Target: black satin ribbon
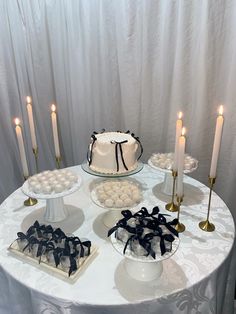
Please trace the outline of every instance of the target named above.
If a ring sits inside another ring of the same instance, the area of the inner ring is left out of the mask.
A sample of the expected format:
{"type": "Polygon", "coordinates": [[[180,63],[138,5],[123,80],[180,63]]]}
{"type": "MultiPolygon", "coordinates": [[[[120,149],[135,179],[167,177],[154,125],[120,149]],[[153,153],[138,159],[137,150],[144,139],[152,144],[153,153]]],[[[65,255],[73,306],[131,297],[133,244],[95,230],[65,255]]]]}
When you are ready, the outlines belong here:
{"type": "Polygon", "coordinates": [[[91,136],[91,140],[92,140],[87,151],[87,160],[89,164],[89,166],[90,166],[92,162],[93,152],[93,147],[97,139],[95,134],[97,134],[95,131],[91,136]]]}
{"type": "Polygon", "coordinates": [[[134,133],[132,133],[128,130],[124,133],[129,134],[139,143],[140,149],[140,154],[138,158],[136,159],[139,160],[140,159],[143,153],[143,147],[139,138],[140,137],[136,137],[134,133]]]}
{"type": "Polygon", "coordinates": [[[122,144],[129,142],[127,141],[129,140],[125,140],[121,142],[113,141],[109,142],[112,144],[115,144],[115,154],[117,169],[117,173],[119,170],[119,164],[118,153],[118,149],[119,149],[121,157],[122,162],[125,169],[128,171],[128,167],[126,165],[124,160],[123,153],[122,144]]]}

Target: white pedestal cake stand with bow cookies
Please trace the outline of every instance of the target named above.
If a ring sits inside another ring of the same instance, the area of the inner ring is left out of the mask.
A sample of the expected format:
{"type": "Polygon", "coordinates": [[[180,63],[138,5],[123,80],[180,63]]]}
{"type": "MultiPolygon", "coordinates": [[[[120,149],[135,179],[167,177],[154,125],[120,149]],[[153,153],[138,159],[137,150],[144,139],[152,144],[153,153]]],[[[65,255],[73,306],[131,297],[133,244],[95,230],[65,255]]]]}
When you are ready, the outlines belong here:
{"type": "Polygon", "coordinates": [[[124,266],[126,271],[130,276],[136,280],[143,281],[151,281],[160,277],[162,273],[163,269],[162,261],[166,260],[174,254],[177,250],[179,246],[179,239],[180,238],[176,237],[172,244],[172,248],[171,252],[167,252],[162,255],[159,252],[155,259],[151,256],[138,256],[134,255],[132,251],[128,248],[126,249],[125,254],[123,253],[124,247],[124,243],[115,238],[115,234],[111,234],[111,241],[113,246],[118,253],[124,256],[125,260],[124,261],[124,266]]]}
{"type": "MultiPolygon", "coordinates": [[[[173,180],[171,166],[168,167],[168,169],[164,167],[157,166],[153,161],[152,156],[148,161],[148,165],[152,168],[159,171],[163,172],[165,175],[164,180],[161,187],[161,192],[167,195],[172,195],[173,184],[173,180]]],[[[194,171],[198,168],[198,162],[196,159],[192,158],[194,160],[195,164],[195,166],[189,169],[185,169],[184,172],[184,174],[188,174],[193,172],[194,171]]],[[[172,153],[167,153],[169,154],[161,154],[164,155],[168,155],[172,153]]]]}
{"type": "Polygon", "coordinates": [[[68,214],[63,198],[64,197],[73,193],[77,190],[78,190],[82,182],[82,180],[79,176],[77,182],[75,182],[71,188],[59,193],[53,192],[49,194],[34,193],[30,188],[29,185],[28,181],[25,182],[22,187],[22,192],[28,196],[33,198],[46,200],[46,207],[45,211],[44,216],[45,221],[50,222],[58,222],[64,220],[68,215],[68,214]]]}

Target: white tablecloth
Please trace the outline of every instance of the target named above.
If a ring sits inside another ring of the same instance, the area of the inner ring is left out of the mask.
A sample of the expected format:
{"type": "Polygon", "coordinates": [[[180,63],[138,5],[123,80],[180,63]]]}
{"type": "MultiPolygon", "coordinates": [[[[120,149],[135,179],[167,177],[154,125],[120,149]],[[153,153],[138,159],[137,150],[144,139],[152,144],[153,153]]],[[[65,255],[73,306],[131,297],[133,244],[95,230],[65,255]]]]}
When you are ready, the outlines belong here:
{"type": "MultiPolygon", "coordinates": [[[[76,282],[72,284],[41,270],[40,266],[34,266],[21,261],[10,254],[7,249],[16,237],[16,233],[20,230],[24,231],[37,219],[43,223],[45,201],[40,201],[35,207],[26,207],[22,205],[25,197],[20,188],[4,201],[0,208],[0,263],[1,267],[0,278],[0,313],[28,314],[37,313],[51,313],[114,314],[123,313],[127,314],[156,313],[202,313],[233,313],[233,302],[235,271],[235,259],[233,255],[234,225],[232,217],[224,202],[213,192],[210,220],[217,226],[215,232],[209,233],[199,230],[198,223],[206,218],[209,189],[205,186],[192,178],[185,176],[185,198],[181,210],[180,219],[186,226],[186,231],[180,235],[180,246],[176,253],[170,258],[163,262],[163,272],[160,278],[151,282],[140,282],[130,278],[126,273],[123,263],[124,258],[115,251],[106,235],[108,229],[102,224],[102,216],[106,211],[93,203],[90,197],[90,190],[96,180],[102,180],[85,172],[78,166],[72,168],[84,179],[80,190],[64,198],[69,210],[69,218],[62,222],[51,225],[60,227],[65,231],[81,237],[87,237],[99,247],[99,253],[76,282]]],[[[162,212],[167,213],[163,207],[170,198],[161,193],[161,183],[164,177],[162,173],[154,170],[146,165],[142,171],[131,177],[138,180],[144,188],[145,205],[150,209],[158,204],[162,212]]],[[[174,212],[171,216],[176,217],[174,212]]]]}

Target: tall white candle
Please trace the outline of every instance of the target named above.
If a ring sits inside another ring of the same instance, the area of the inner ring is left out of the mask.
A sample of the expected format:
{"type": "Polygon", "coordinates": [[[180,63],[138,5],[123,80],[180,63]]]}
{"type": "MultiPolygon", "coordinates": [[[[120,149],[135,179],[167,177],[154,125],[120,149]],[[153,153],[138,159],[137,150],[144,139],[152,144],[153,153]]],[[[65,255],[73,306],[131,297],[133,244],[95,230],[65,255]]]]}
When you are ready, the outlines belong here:
{"type": "Polygon", "coordinates": [[[52,113],[51,111],[51,117],[53,133],[53,137],[55,150],[55,155],[56,157],[60,157],[59,139],[58,136],[57,119],[56,110],[56,106],[53,104],[52,103],[51,109],[52,113]]]}
{"type": "Polygon", "coordinates": [[[183,198],[183,173],[184,165],[185,147],[186,142],[185,133],[185,128],[182,128],[182,134],[179,138],[179,142],[178,157],[178,167],[177,186],[177,196],[181,198],[182,196],[183,198]]]}
{"type": "Polygon", "coordinates": [[[216,173],[218,158],[220,149],[222,133],[223,125],[224,121],[223,114],[223,106],[220,106],[219,109],[219,114],[217,118],[216,123],[215,134],[213,147],[211,164],[210,171],[210,176],[211,178],[215,178],[216,177],[216,173]]]}
{"type": "Polygon", "coordinates": [[[17,117],[15,120],[16,127],[15,128],[18,144],[20,155],[21,162],[22,166],[23,172],[24,177],[28,177],[29,176],[29,172],[27,162],[25,150],[24,144],[21,127],[20,125],[20,121],[17,117]]]}
{"type": "Polygon", "coordinates": [[[31,97],[27,96],[26,101],[27,99],[27,110],[29,122],[31,138],[32,143],[32,147],[33,149],[37,149],[37,145],[36,138],[34,122],[32,108],[32,104],[31,97]]]}
{"type": "Polygon", "coordinates": [[[179,112],[178,114],[178,118],[176,122],[176,130],[175,145],[175,149],[173,165],[172,169],[173,171],[177,171],[178,165],[178,150],[179,142],[179,138],[181,135],[183,121],[182,123],[182,112],[179,112]]]}

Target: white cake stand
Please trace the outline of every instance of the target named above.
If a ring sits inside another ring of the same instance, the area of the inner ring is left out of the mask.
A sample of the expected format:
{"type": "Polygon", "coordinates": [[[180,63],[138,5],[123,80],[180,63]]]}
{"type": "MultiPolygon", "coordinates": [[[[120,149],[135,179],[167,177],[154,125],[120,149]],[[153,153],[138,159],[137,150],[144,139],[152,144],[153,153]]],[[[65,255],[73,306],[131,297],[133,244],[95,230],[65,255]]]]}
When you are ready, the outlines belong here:
{"type": "Polygon", "coordinates": [[[82,169],[86,172],[92,175],[102,177],[107,177],[114,178],[130,176],[139,172],[143,169],[143,163],[139,161],[137,167],[133,170],[122,173],[107,174],[94,171],[90,168],[87,161],[85,161],[81,166],[82,169]]]}
{"type": "Polygon", "coordinates": [[[123,254],[124,244],[120,241],[115,238],[114,232],[111,236],[111,241],[113,246],[117,252],[125,257],[124,264],[126,270],[130,277],[134,278],[135,280],[144,281],[151,281],[160,277],[162,273],[163,269],[162,261],[170,257],[177,251],[179,244],[179,238],[175,237],[175,239],[172,243],[172,252],[167,252],[163,255],[156,256],[156,259],[154,259],[150,256],[135,257],[131,250],[127,248],[125,254],[123,254]]]}
{"type": "MultiPolygon", "coordinates": [[[[107,211],[103,216],[103,221],[104,225],[110,228],[114,226],[117,222],[118,221],[123,218],[122,214],[121,213],[122,210],[126,210],[132,208],[133,210],[142,203],[143,199],[143,195],[141,200],[128,207],[118,207],[120,208],[112,207],[107,207],[102,203],[98,200],[96,193],[96,188],[98,188],[104,181],[105,180],[101,181],[96,185],[94,187],[91,192],[91,198],[94,203],[99,206],[107,210],[107,211]]],[[[137,185],[141,191],[142,193],[142,184],[140,183],[136,180],[132,178],[130,178],[126,180],[128,180],[137,185]]],[[[118,178],[117,181],[121,181],[118,178]]]]}
{"type": "MultiPolygon", "coordinates": [[[[168,169],[162,168],[155,166],[152,162],[150,158],[148,161],[149,166],[150,166],[154,169],[162,172],[165,173],[164,181],[163,182],[161,188],[161,192],[167,195],[172,195],[173,183],[172,171],[168,169]]],[[[198,161],[196,167],[189,170],[184,170],[184,174],[187,174],[192,172],[196,170],[198,166],[198,161]]]]}
{"type": "Polygon", "coordinates": [[[82,182],[82,180],[79,176],[78,180],[71,188],[60,193],[56,193],[54,192],[50,194],[37,194],[33,192],[29,189],[28,181],[25,182],[22,187],[22,192],[28,196],[33,198],[40,199],[45,199],[46,201],[46,209],[44,215],[44,217],[45,221],[50,222],[58,222],[64,220],[68,215],[67,209],[66,208],[64,204],[63,197],[68,195],[76,191],[80,186],[82,182]]]}

